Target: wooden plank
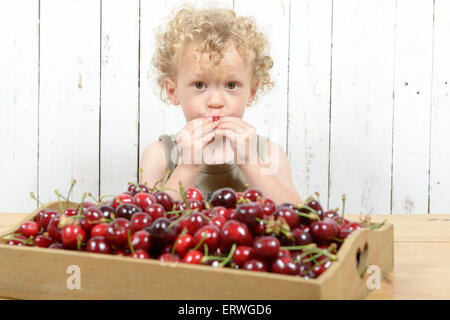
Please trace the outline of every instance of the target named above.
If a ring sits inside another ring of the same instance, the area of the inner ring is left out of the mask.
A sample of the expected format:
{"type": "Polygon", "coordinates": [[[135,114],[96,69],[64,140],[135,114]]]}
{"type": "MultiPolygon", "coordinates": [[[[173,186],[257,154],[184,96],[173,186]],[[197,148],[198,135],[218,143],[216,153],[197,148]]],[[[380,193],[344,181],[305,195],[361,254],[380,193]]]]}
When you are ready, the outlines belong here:
{"type": "Polygon", "coordinates": [[[119,194],[127,189],[127,181],[137,182],[138,148],[138,120],[139,42],[139,0],[123,2],[114,0],[102,2],[102,41],[101,52],[102,56],[101,75],[101,140],[100,159],[101,163],[100,172],[100,195],[119,194]]]}
{"type": "Polygon", "coordinates": [[[433,1],[410,0],[399,0],[397,4],[396,36],[395,75],[395,89],[393,139],[393,166],[392,189],[392,214],[404,213],[419,214],[428,211],[429,159],[430,113],[432,61],[433,13],[433,1]]]}
{"type": "Polygon", "coordinates": [[[291,1],[290,16],[290,30],[288,118],[288,141],[289,159],[294,184],[303,199],[312,194],[319,192],[324,205],[329,205],[324,201],[328,200],[328,191],[329,131],[330,91],[332,1],[291,1]]]}
{"type": "Polygon", "coordinates": [[[260,31],[264,33],[267,37],[269,44],[270,55],[274,62],[274,65],[270,73],[271,79],[274,83],[274,88],[266,94],[260,94],[255,103],[248,107],[244,115],[243,120],[254,126],[259,134],[267,137],[271,140],[277,142],[284,150],[287,154],[287,105],[289,46],[289,7],[290,1],[280,0],[281,1],[234,0],[234,8],[237,14],[241,15],[254,17],[260,31]]]}
{"type": "Polygon", "coordinates": [[[400,242],[402,243],[395,243],[394,254],[394,262],[395,260],[394,272],[390,273],[381,284],[380,289],[375,289],[365,298],[369,300],[399,300],[408,299],[421,300],[450,299],[450,279],[449,275],[450,255],[450,242],[440,243],[400,242]]]}
{"type": "Polygon", "coordinates": [[[431,122],[430,173],[430,214],[450,213],[450,197],[448,197],[448,190],[450,190],[450,168],[449,164],[450,154],[450,127],[448,124],[450,121],[450,59],[450,44],[448,40],[450,31],[450,2],[443,0],[436,0],[434,14],[433,67],[432,89],[431,118],[431,122]]]}
{"type": "Polygon", "coordinates": [[[39,179],[40,195],[43,202],[55,199],[54,189],[59,189],[63,194],[68,191],[73,179],[78,181],[72,198],[79,200],[83,192],[98,190],[99,174],[99,112],[100,66],[100,1],[54,1],[41,2],[41,48],[40,55],[41,79],[40,94],[39,179]]]}
{"type": "Polygon", "coordinates": [[[331,129],[329,203],[330,208],[341,206],[341,194],[347,194],[346,208],[353,213],[364,213],[385,214],[390,213],[392,114],[392,103],[395,11],[395,1],[367,1],[353,0],[351,1],[335,1],[333,5],[333,40],[332,63],[331,129]]]}
{"type": "Polygon", "coordinates": [[[38,125],[38,91],[39,81],[38,77],[39,67],[39,2],[31,1],[0,1],[0,59],[0,67],[1,73],[0,84],[0,190],[2,207],[9,211],[28,212],[36,208],[36,202],[29,197],[31,190],[37,195],[38,125]]]}

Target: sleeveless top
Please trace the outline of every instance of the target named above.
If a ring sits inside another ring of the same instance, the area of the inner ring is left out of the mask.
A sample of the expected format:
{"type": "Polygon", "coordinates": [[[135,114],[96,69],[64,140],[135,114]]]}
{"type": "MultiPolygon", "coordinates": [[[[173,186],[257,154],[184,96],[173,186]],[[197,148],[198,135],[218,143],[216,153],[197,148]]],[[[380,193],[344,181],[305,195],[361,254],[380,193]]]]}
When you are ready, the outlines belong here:
{"type": "MultiPolygon", "coordinates": [[[[246,190],[248,186],[244,175],[236,163],[212,164],[207,164],[205,163],[197,178],[193,187],[197,188],[204,194],[207,201],[208,201],[215,190],[226,187],[230,187],[236,191],[242,192],[246,190]]],[[[159,137],[159,140],[163,142],[167,164],[167,169],[172,173],[176,167],[178,162],[178,149],[176,139],[176,134],[169,135],[165,134],[159,137]],[[176,159],[176,162],[175,162],[171,159],[176,159]]],[[[258,135],[257,136],[257,150],[259,158],[263,161],[265,161],[265,153],[268,141],[268,138],[258,135]]]]}

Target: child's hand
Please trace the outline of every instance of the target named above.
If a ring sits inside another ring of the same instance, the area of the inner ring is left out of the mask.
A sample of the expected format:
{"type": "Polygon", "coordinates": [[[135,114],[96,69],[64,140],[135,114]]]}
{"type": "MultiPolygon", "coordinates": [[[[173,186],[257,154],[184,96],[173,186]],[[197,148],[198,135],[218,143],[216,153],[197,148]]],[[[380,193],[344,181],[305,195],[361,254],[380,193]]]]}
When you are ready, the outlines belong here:
{"type": "Polygon", "coordinates": [[[235,161],[241,169],[244,165],[252,164],[256,164],[258,160],[257,147],[257,133],[255,128],[239,118],[235,117],[223,117],[220,122],[221,122],[215,131],[216,135],[222,135],[229,139],[232,143],[235,157],[235,161]]]}
{"type": "Polygon", "coordinates": [[[204,164],[203,152],[204,148],[214,141],[215,137],[214,130],[220,123],[220,121],[213,122],[211,118],[198,118],[188,122],[182,130],[177,134],[177,142],[179,154],[178,165],[183,164],[189,165],[193,168],[201,169],[204,164]]]}

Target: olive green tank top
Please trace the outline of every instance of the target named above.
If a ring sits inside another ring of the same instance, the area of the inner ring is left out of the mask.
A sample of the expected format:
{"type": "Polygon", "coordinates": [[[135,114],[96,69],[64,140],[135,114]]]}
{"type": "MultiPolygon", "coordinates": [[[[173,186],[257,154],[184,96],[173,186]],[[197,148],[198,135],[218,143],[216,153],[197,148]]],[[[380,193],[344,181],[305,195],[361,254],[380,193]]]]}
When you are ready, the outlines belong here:
{"type": "MultiPolygon", "coordinates": [[[[241,170],[236,163],[226,163],[222,164],[205,164],[203,168],[200,172],[195,182],[194,187],[200,190],[206,197],[207,201],[208,201],[215,190],[226,187],[230,187],[237,191],[245,191],[247,182],[241,170]]],[[[159,137],[159,140],[163,142],[164,146],[167,164],[167,169],[172,173],[176,167],[178,162],[178,149],[176,139],[176,134],[169,135],[165,134],[159,137]],[[176,162],[175,162],[171,159],[176,159],[176,162]]],[[[262,161],[265,161],[265,155],[268,139],[265,137],[257,135],[257,150],[259,157],[262,161]]]]}

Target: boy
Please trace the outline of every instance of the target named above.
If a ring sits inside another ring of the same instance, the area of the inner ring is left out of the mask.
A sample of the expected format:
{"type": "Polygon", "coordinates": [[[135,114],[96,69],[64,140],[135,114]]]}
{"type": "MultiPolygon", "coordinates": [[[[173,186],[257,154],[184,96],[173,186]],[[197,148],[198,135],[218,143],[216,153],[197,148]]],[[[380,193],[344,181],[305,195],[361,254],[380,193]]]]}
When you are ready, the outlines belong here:
{"type": "MultiPolygon", "coordinates": [[[[237,191],[243,191],[249,187],[259,189],[264,195],[278,204],[285,202],[300,204],[302,201],[293,184],[288,161],[283,149],[276,143],[258,135],[254,127],[242,120],[246,106],[250,106],[254,101],[258,90],[263,91],[272,87],[268,70],[273,66],[272,58],[267,54],[268,46],[267,40],[257,29],[252,18],[237,16],[232,10],[222,9],[197,10],[190,8],[183,8],[177,12],[168,24],[166,30],[160,31],[157,37],[157,48],[153,61],[158,77],[157,81],[161,91],[161,98],[165,92],[168,101],[175,105],[180,105],[187,122],[184,128],[176,135],[163,135],[156,141],[148,145],[144,151],[141,163],[143,172],[142,181],[150,186],[165,176],[167,170],[171,171],[164,187],[178,190],[180,180],[186,188],[193,187],[198,188],[205,196],[220,188],[230,187],[237,191]]],[[[165,191],[176,200],[181,200],[180,195],[170,190],[165,191]]]]}

